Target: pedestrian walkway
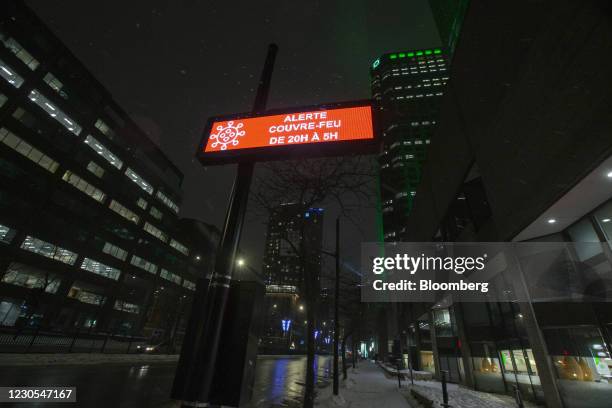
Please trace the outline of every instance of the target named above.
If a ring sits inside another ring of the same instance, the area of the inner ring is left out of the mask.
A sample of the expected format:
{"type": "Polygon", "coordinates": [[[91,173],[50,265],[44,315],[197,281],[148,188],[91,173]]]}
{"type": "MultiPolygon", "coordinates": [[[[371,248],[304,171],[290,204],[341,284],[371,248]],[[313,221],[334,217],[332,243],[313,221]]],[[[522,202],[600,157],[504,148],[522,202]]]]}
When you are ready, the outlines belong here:
{"type": "MultiPolygon", "coordinates": [[[[476,391],[454,384],[448,384],[449,405],[452,407],[463,408],[516,408],[517,404],[511,396],[489,393],[476,391]]],[[[441,406],[442,398],[441,383],[437,381],[416,381],[414,386],[408,385],[404,392],[409,399],[413,399],[409,396],[411,387],[412,388],[427,399],[434,402],[433,406],[441,406]]],[[[525,408],[534,408],[538,406],[527,401],[523,401],[525,408]]]]}
{"type": "Polygon", "coordinates": [[[398,389],[397,384],[397,379],[389,378],[385,375],[383,370],[375,364],[369,361],[361,361],[355,369],[349,367],[347,380],[341,382],[340,393],[339,397],[333,397],[331,385],[320,391],[316,404],[319,407],[336,407],[341,406],[349,408],[411,408],[406,399],[398,389]]]}
{"type": "MultiPolygon", "coordinates": [[[[331,385],[320,391],[316,402],[316,407],[327,408],[341,407],[350,408],[418,408],[422,407],[411,394],[411,389],[413,389],[426,399],[433,402],[432,407],[440,407],[442,402],[442,394],[441,383],[437,381],[431,381],[415,380],[413,385],[407,380],[402,379],[401,388],[398,388],[397,376],[390,375],[381,367],[370,361],[363,361],[358,364],[358,368],[348,370],[348,379],[341,382],[339,397],[333,397],[331,385]]],[[[517,405],[513,398],[509,396],[476,391],[454,384],[448,384],[449,405],[454,408],[516,408],[517,405]]],[[[524,401],[525,408],[535,408],[537,405],[524,401]]]]}

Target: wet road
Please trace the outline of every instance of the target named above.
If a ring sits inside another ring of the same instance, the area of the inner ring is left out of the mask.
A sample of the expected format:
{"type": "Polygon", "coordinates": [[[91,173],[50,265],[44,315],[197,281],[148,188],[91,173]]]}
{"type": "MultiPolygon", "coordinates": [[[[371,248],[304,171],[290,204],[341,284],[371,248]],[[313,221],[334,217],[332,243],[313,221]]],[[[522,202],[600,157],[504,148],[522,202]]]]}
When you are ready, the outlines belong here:
{"type": "MultiPolygon", "coordinates": [[[[305,380],[306,356],[298,357],[267,357],[258,359],[254,384],[253,397],[251,401],[251,406],[259,408],[266,408],[277,405],[286,406],[286,405],[293,406],[292,402],[301,401],[301,397],[304,389],[303,384],[305,380]]],[[[319,382],[325,381],[329,379],[331,374],[331,367],[332,359],[328,356],[319,356],[315,361],[316,363],[319,382]]]]}
{"type": "MultiPolygon", "coordinates": [[[[135,365],[108,365],[97,365],[28,367],[0,367],[0,386],[76,386],[78,403],[74,404],[32,403],[8,404],[0,404],[0,406],[61,408],[74,407],[119,407],[124,408],[147,407],[173,407],[168,397],[173,379],[175,364],[135,365]]],[[[266,357],[258,358],[252,403],[252,407],[265,408],[273,406],[293,406],[292,402],[298,401],[303,391],[305,357],[266,357]]],[[[318,378],[323,381],[330,376],[331,359],[325,355],[317,358],[318,378]]]]}

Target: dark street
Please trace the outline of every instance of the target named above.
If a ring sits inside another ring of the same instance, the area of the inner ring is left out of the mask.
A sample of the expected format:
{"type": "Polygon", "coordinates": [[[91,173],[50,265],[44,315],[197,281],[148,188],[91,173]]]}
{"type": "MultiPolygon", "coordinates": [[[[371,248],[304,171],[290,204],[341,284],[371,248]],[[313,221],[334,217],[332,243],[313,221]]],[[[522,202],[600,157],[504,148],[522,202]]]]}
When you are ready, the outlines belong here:
{"type": "MultiPolygon", "coordinates": [[[[0,383],[4,386],[77,386],[77,407],[168,407],[172,405],[169,395],[175,368],[175,364],[164,364],[146,365],[92,365],[39,367],[41,366],[14,367],[0,371],[0,383]]],[[[252,407],[268,407],[301,398],[305,357],[299,357],[266,357],[258,359],[252,407]]],[[[328,378],[331,360],[326,356],[321,356],[316,360],[320,379],[328,378]]],[[[2,404],[2,406],[42,406],[46,407],[67,406],[63,404],[29,404],[2,404]]]]}

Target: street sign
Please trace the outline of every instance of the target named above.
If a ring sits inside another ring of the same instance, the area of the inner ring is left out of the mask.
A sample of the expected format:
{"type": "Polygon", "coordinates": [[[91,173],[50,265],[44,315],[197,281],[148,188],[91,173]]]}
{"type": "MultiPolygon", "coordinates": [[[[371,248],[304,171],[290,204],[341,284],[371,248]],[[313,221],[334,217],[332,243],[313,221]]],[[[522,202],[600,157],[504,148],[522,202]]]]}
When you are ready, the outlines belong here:
{"type": "Polygon", "coordinates": [[[377,145],[375,136],[371,102],[367,100],[269,111],[259,114],[250,113],[221,116],[210,118],[205,129],[204,136],[198,148],[197,156],[202,163],[206,165],[234,163],[244,161],[259,161],[301,158],[376,152],[377,145]]]}

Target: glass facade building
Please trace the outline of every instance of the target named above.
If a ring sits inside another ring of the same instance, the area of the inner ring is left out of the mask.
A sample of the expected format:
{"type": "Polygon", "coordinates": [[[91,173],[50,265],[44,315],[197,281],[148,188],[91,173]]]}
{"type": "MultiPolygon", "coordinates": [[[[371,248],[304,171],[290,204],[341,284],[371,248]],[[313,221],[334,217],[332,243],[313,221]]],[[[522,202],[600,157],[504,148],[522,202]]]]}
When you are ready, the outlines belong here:
{"type": "Polygon", "coordinates": [[[198,279],[212,254],[198,252],[197,261],[190,245],[193,237],[186,236],[178,225],[178,214],[182,198],[181,184],[183,175],[114,101],[103,87],[33,13],[19,2],[3,2],[3,13],[0,19],[0,201],[0,328],[21,330],[34,329],[50,333],[100,332],[157,338],[175,337],[180,330],[198,279]]]}
{"type": "MultiPolygon", "coordinates": [[[[410,324],[409,342],[415,363],[420,369],[436,373],[446,369],[450,381],[469,385],[476,390],[513,395],[516,386],[524,398],[538,402],[546,401],[540,373],[548,370],[566,407],[603,407],[612,395],[612,356],[610,346],[612,342],[612,305],[609,300],[612,265],[612,245],[610,241],[610,224],[612,220],[612,199],[608,199],[565,227],[552,233],[530,237],[526,242],[564,242],[569,244],[566,263],[602,276],[598,287],[587,287],[588,292],[580,295],[563,296],[560,291],[554,299],[537,299],[529,306],[523,303],[507,302],[435,304],[415,322],[410,324]],[[588,301],[588,295],[606,297],[608,302],[588,301]],[[531,307],[533,311],[533,320],[529,324],[527,316],[531,307]]],[[[464,217],[445,217],[445,224],[454,219],[457,225],[446,230],[462,231],[467,222],[464,217]]],[[[445,236],[450,240],[460,240],[460,234],[445,236]]],[[[553,225],[548,217],[542,223],[553,225]]]]}
{"type": "Polygon", "coordinates": [[[411,212],[407,219],[405,242],[519,242],[523,245],[558,245],[566,250],[546,265],[532,264],[531,274],[522,274],[526,282],[541,273],[552,271],[545,282],[556,285],[547,296],[476,303],[447,300],[434,303],[405,303],[398,306],[397,331],[406,337],[394,336],[388,326],[380,329],[391,340],[387,352],[406,350],[415,369],[433,372],[439,380],[444,369],[452,381],[477,390],[513,395],[516,387],[524,398],[552,408],[597,408],[609,406],[612,395],[612,338],[610,330],[612,326],[612,256],[610,234],[612,219],[612,142],[607,111],[612,102],[610,93],[612,61],[608,54],[609,24],[599,23],[600,9],[596,2],[582,2],[580,6],[549,2],[545,8],[525,3],[519,10],[513,4],[470,2],[452,58],[452,75],[444,96],[434,140],[430,146],[411,212]],[[568,25],[597,27],[591,32],[567,31],[568,25]],[[597,65],[585,62],[594,55],[602,57],[597,65]],[[589,283],[576,292],[574,283],[589,283]],[[527,15],[531,22],[516,26],[527,15]]]}

